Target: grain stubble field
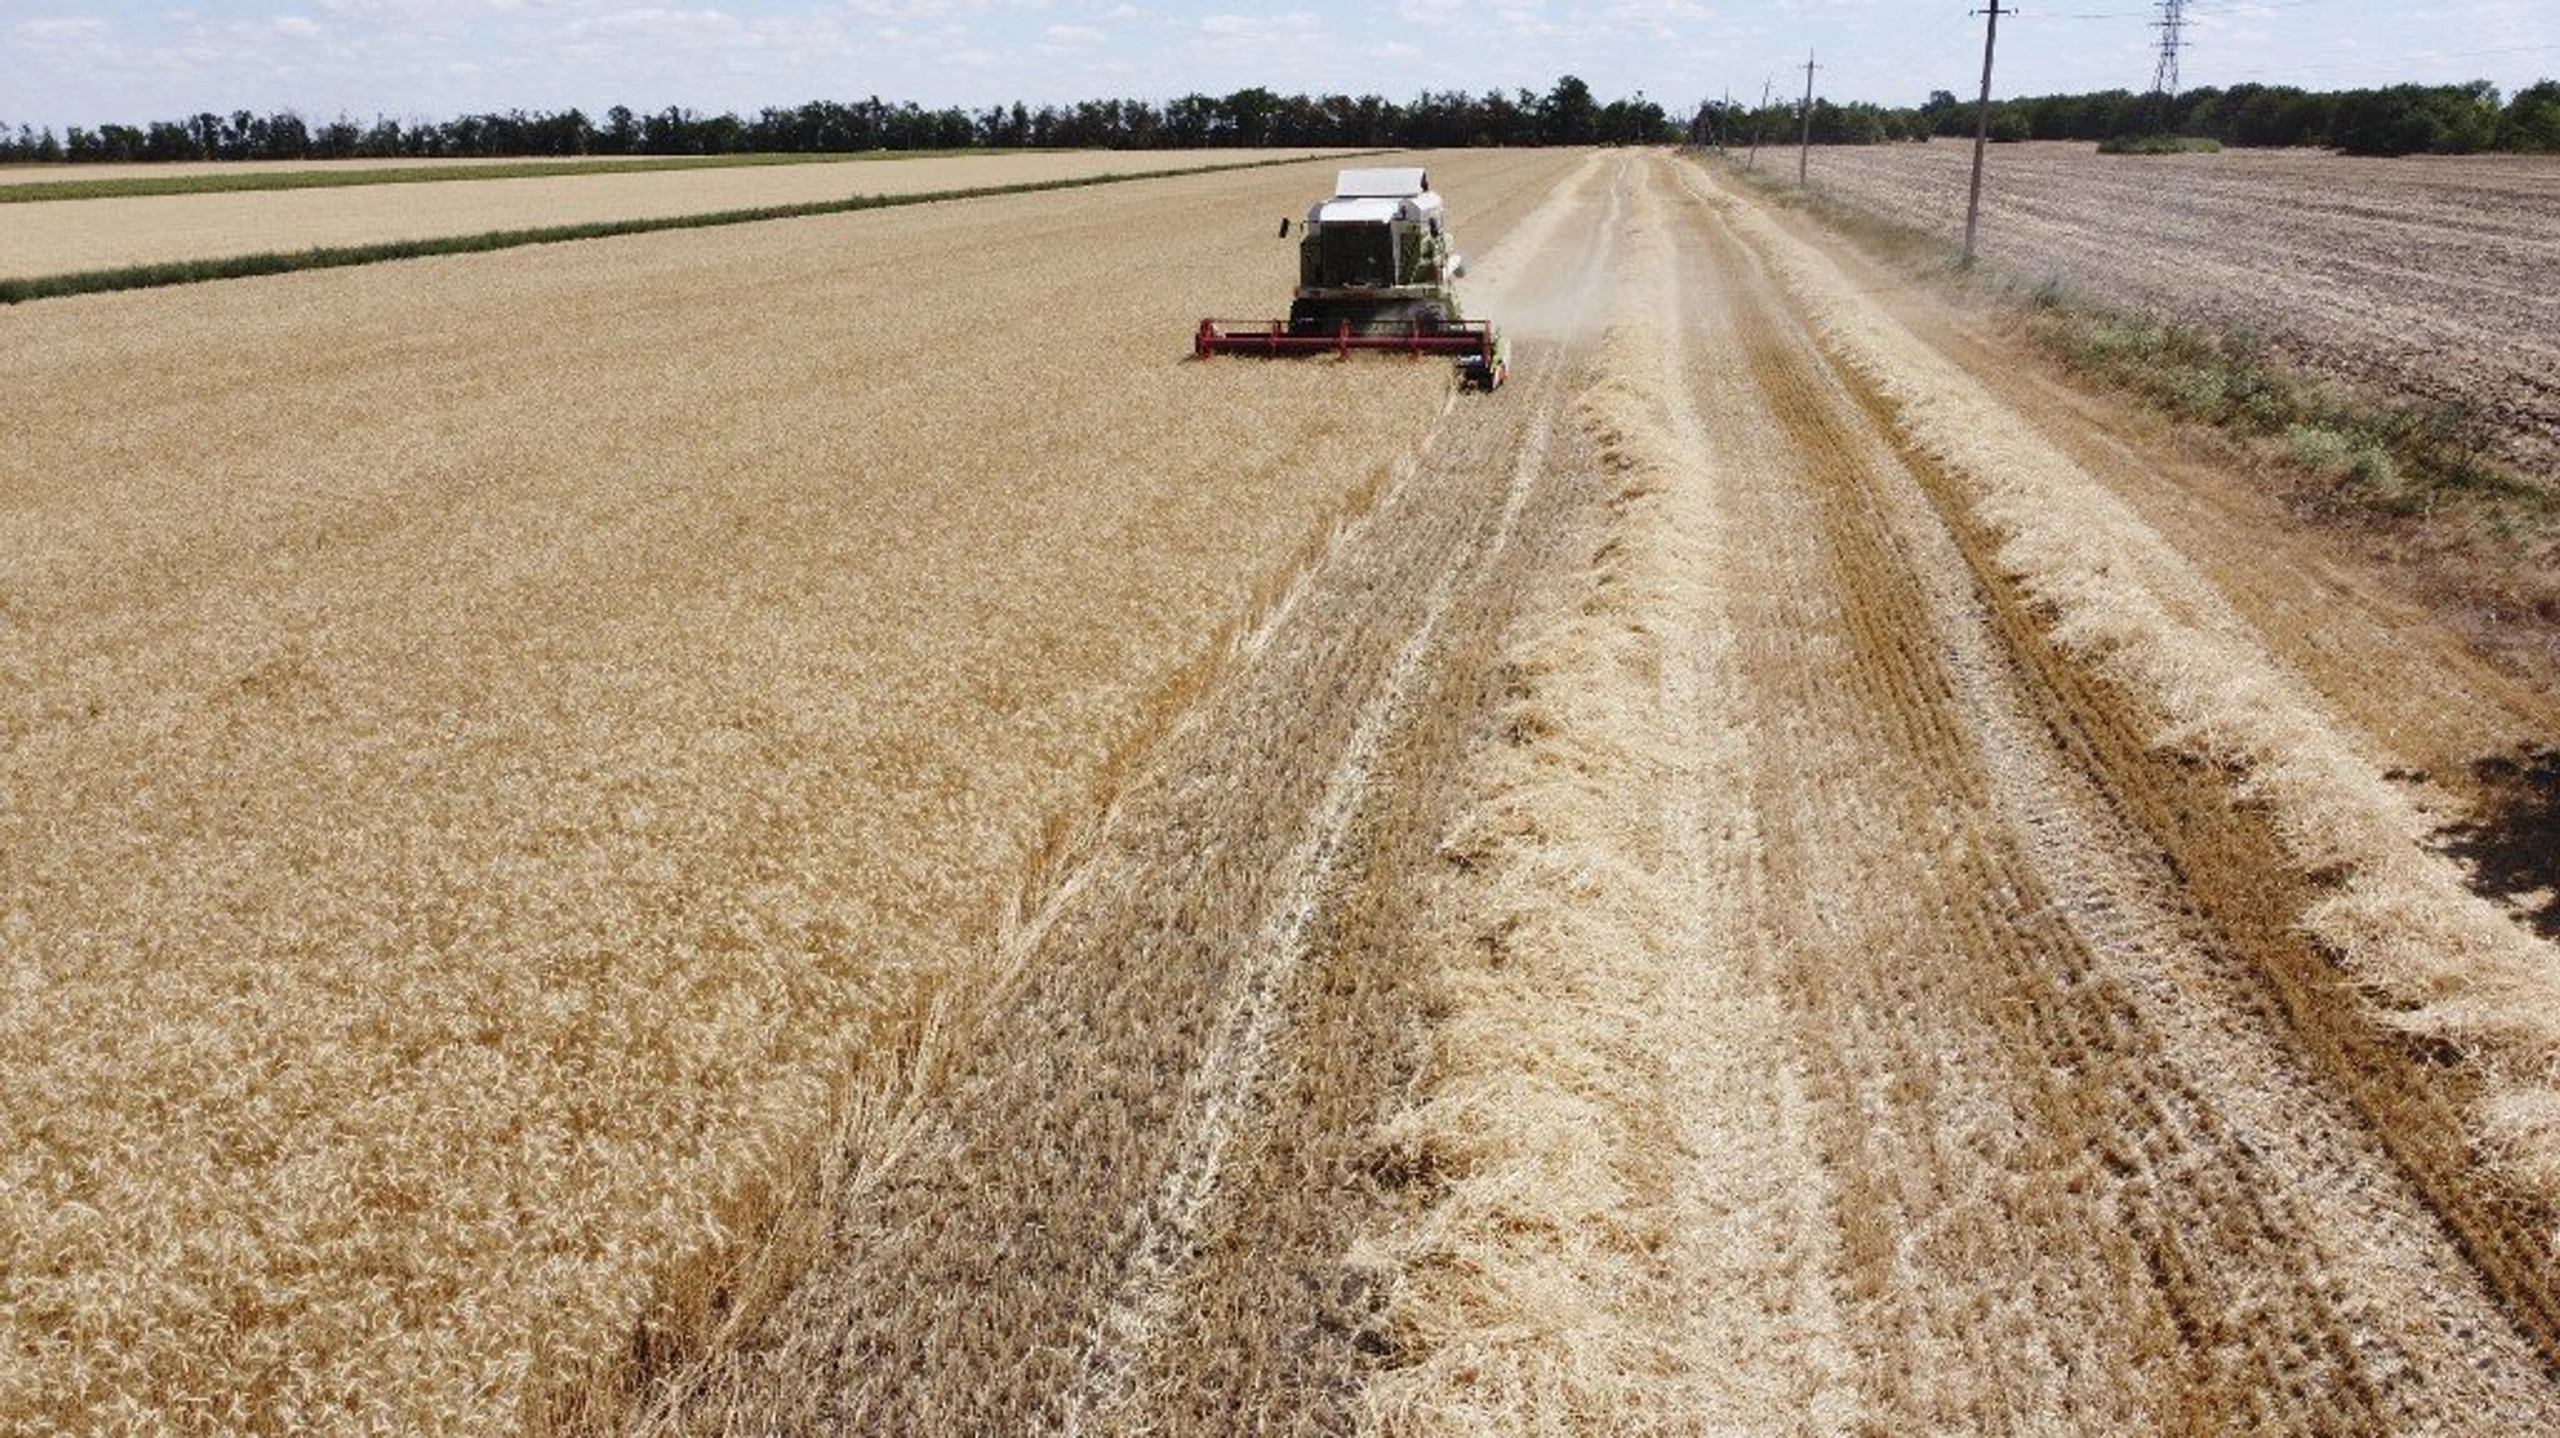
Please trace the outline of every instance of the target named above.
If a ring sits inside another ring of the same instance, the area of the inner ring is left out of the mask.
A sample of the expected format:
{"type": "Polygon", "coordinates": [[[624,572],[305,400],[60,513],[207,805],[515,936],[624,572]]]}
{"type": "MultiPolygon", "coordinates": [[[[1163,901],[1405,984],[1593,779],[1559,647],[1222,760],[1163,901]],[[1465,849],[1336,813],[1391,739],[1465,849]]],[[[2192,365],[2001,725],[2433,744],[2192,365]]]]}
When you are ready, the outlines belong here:
{"type": "MultiPolygon", "coordinates": [[[[1030,874],[966,965],[886,971],[856,946],[841,972],[905,987],[893,1055],[858,1053],[840,1138],[788,1159],[811,1179],[803,1217],[700,1302],[757,1301],[636,1350],[570,1418],[650,1432],[2053,1432],[2542,1433],[2560,1425],[2545,1153],[2532,1126],[2539,993],[2498,966],[2549,948],[2449,879],[2398,806],[2459,818],[2466,796],[2424,778],[2560,725],[2554,695],[2496,673],[2351,569],[2263,561],[2304,544],[2097,402],[2050,393],[1916,297],[1683,160],[1640,154],[1440,162],[1482,269],[1476,300],[1518,331],[1516,387],[1453,405],[1394,366],[1187,366],[1149,381],[1295,426],[1355,379],[1410,435],[1282,506],[1322,522],[1293,578],[1246,604],[1222,588],[1182,612],[1258,616],[1196,670],[1112,780],[1043,808],[1004,788],[1041,767],[992,736],[947,756],[931,814],[932,843],[981,828],[974,880],[899,876],[871,848],[781,834],[761,851],[922,934],[1030,874]],[[2481,966],[2414,973],[2409,955],[2448,934],[2481,966]]],[[[908,609],[816,655],[857,663],[872,645],[934,670],[929,613],[908,609]]],[[[73,721],[116,690],[66,653],[26,734],[73,721]]],[[[210,647],[202,622],[131,597],[101,607],[146,655],[155,621],[210,647]]],[[[1001,517],[991,580],[1069,556],[1001,517]]],[[[1135,199],[1078,201],[1039,242],[1092,240],[1135,199]]],[[[1166,415],[1062,496],[1180,432],[1166,415]]],[[[290,666],[247,666],[251,691],[309,695],[290,666]]],[[[807,613],[782,613],[762,662],[809,641],[807,613]]],[[[732,924],[712,975],[773,943],[732,924]]],[[[1186,180],[1255,205],[1286,181],[1186,180]]],[[[521,1406],[452,1414],[456,1430],[510,1427],[521,1406]]],[[[916,713],[976,714],[990,699],[928,694],[916,713]]],[[[1051,715],[1126,656],[1028,706],[1051,715]]],[[[918,216],[886,226],[928,248],[942,231],[918,216]]],[[[646,251],[683,269],[694,244],[669,236],[646,251]]],[[[1096,440],[1061,430],[1041,448],[1063,460],[1096,440]]],[[[724,782],[772,787],[753,751],[724,782]]],[[[1181,474],[1228,497],[1207,453],[1181,474]]],[[[107,517],[69,543],[128,542],[107,517]]]]}
{"type": "MultiPolygon", "coordinates": [[[[2051,277],[2118,307],[2158,311],[2258,337],[2295,362],[2365,383],[2382,395],[2476,406],[2508,460],[2548,483],[2560,482],[2560,297],[2543,278],[2560,271],[2560,163],[2544,156],[2350,158],[2317,151],[2246,151],[2159,157],[2101,156],[2087,145],[2052,142],[1994,147],[1983,206],[1984,257],[2031,281],[2051,277]]],[[[1969,146],[1947,143],[1823,149],[1812,161],[1816,185],[1952,242],[1962,236],[1969,146]]]]}

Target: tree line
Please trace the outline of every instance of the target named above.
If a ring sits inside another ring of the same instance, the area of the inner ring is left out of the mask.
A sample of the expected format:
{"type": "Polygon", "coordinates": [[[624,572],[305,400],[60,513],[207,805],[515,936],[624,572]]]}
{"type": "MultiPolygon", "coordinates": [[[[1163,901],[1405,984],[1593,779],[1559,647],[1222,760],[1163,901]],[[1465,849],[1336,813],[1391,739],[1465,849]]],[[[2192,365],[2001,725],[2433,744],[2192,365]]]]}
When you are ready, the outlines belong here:
{"type": "Polygon", "coordinates": [[[1640,95],[1602,102],[1585,82],[1567,74],[1548,91],[1426,92],[1405,103],[1372,96],[1282,94],[1256,86],[1219,97],[1192,93],[1166,102],[1109,98],[1064,105],[925,108],[875,97],[708,115],[678,106],[644,114],[618,105],[595,117],[580,109],[472,114],[441,121],[337,118],[315,123],[294,112],[201,114],[175,120],[53,129],[0,125],[0,162],[53,162],[662,156],[1014,148],[1179,149],[1269,147],[1418,148],[1648,143],[1677,138],[1665,109],[1640,95]]]}
{"type": "MultiPolygon", "coordinates": [[[[2119,90],[2018,98],[1995,102],[1989,118],[1993,141],[2056,140],[2105,141],[2156,135],[2190,136],[2236,147],[2322,147],[2359,155],[2462,154],[2492,151],[2560,153],[2560,82],[2543,80],[2502,101],[2497,88],[2484,80],[2457,85],[2405,85],[2327,92],[2257,84],[2198,88],[2173,96],[2119,90]]],[[[1941,89],[1920,106],[1905,108],[1814,101],[1811,128],[1816,144],[1868,144],[1974,134],[1979,107],[1941,89]]],[[[1795,103],[1753,107],[1714,101],[1698,109],[1689,128],[1696,143],[1794,143],[1802,132],[1803,108],[1795,103]]]]}

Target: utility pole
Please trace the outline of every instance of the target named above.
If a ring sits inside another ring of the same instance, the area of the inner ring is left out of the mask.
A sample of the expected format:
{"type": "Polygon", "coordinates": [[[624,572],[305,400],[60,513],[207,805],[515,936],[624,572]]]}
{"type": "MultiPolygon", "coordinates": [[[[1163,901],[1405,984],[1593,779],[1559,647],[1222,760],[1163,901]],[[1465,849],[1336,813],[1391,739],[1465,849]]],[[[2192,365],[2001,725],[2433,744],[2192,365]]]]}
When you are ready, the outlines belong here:
{"type": "Polygon", "coordinates": [[[1747,169],[1756,171],[1756,156],[1761,136],[1761,118],[1766,112],[1774,81],[1764,78],[1763,98],[1753,116],[1751,126],[1750,146],[1746,164],[1747,169]]]}
{"type": "Polygon", "coordinates": [[[1720,155],[1725,153],[1729,147],[1729,133],[1732,115],[1731,110],[1731,92],[1728,85],[1723,91],[1721,106],[1718,112],[1716,131],[1717,141],[1716,147],[1720,155]]]}
{"type": "Polygon", "coordinates": [[[1987,145],[1997,21],[2004,12],[2000,0],[1990,0],[1988,9],[1979,13],[1987,15],[1985,52],[1971,178],[1962,266],[1968,269],[1974,264],[1985,157],[1987,145]]]}
{"type": "Polygon", "coordinates": [[[1809,50],[1805,70],[1807,78],[1803,105],[1799,168],[1799,188],[1807,184],[1809,165],[1809,151],[1813,112],[1814,75],[1817,68],[1812,51],[1809,50]]]}

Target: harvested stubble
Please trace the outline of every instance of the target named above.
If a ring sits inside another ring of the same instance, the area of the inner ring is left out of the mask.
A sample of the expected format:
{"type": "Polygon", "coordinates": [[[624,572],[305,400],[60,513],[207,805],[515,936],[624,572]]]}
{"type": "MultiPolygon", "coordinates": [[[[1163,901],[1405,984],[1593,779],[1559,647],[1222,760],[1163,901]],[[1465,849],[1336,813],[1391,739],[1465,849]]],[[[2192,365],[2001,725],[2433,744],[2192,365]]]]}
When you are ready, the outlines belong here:
{"type": "Polygon", "coordinates": [[[1169,172],[1322,151],[1197,151],[1193,152],[1081,152],[930,157],[852,166],[824,164],[671,169],[617,174],[446,181],[426,190],[400,185],[326,189],[46,201],[11,206],[0,234],[0,276],[23,278],[160,263],[811,203],[865,194],[898,195],[985,188],[1115,174],[1169,172]]]}
{"type": "MultiPolygon", "coordinates": [[[[2240,797],[2258,814],[2302,893],[2301,928],[2336,972],[2316,976],[2318,1003],[2355,1012],[2297,1012],[2311,1047],[2342,1042],[2380,1054],[2356,1029],[2419,1039],[2420,1090],[2378,1119],[2441,1209],[2547,1351],[2554,1325],[2549,1234],[2522,1229],[2520,1217],[2560,1206],[2560,985],[2555,985],[2552,948],[2468,885],[2461,869],[2432,843],[2432,822],[2394,781],[2395,765],[2275,659],[2190,560],[2046,437],[2001,421],[1998,399],[1903,328],[1834,264],[1787,240],[1764,215],[1737,208],[1737,218],[1851,365],[1892,402],[1912,443],[1970,488],[1974,520],[1998,540],[1998,561],[2024,592],[2052,612],[2052,641],[2165,718],[2154,744],[2238,775],[2240,797]],[[2469,1166],[2485,1156],[2513,1189],[2488,1192],[2469,1166]]],[[[2370,1080],[2386,1090],[2405,1074],[2370,1080]]]]}
{"type": "MultiPolygon", "coordinates": [[[[2199,576],[2166,568],[2085,475],[2065,489],[2031,422],[1986,400],[1894,408],[1864,385],[1935,397],[1963,383],[1946,358],[1904,340],[1862,378],[1771,281],[1838,325],[1886,330],[1855,277],[1813,286],[1820,254],[1658,160],[1628,221],[1627,303],[1581,415],[1612,464],[1617,498],[1585,572],[1550,575],[1509,644],[1508,733],[1485,749],[1476,815],[1452,837],[1434,1029],[1412,1108],[1386,1135],[1424,1203],[1370,1252],[1401,1271],[1382,1368],[1365,1395],[1370,1432],[2549,1432],[2560,1398],[2501,1304],[2548,1256],[2504,1270],[2449,1235],[2435,1176],[2406,1158],[2424,1118],[2374,1108],[2311,1037],[2271,1020],[2257,950],[2224,951],[2234,889],[2254,924],[2281,932],[2303,909],[2258,880],[2292,856],[2215,833],[2223,769],[2163,761],[2188,788],[2119,771],[2121,727],[2149,714],[2046,643],[2048,613],[1998,580],[1963,495],[2034,463],[2053,487],[1990,512],[2128,544],[2117,579],[2200,616],[2219,608],[2199,576]],[[1924,442],[2012,460],[1950,474],[1903,434],[1924,442]]],[[[2207,662],[2245,658],[2246,631],[2226,623],[2207,662]]],[[[2313,753],[2341,742],[2326,723],[2280,737],[2313,753]]]]}
{"type": "Polygon", "coordinates": [[[1609,264],[1621,308],[1573,417],[1599,448],[1607,513],[1560,546],[1588,559],[1547,570],[1502,654],[1510,695],[1495,736],[1476,756],[1474,808],[1446,838],[1430,971],[1439,1015],[1411,1106],[1379,1138],[1428,1205],[1364,1246],[1367,1260],[1401,1272],[1391,1307],[1393,1355],[1364,1392],[1364,1433],[1784,1431],[1839,1423],[1837,1316],[1824,1293],[1828,1214],[1781,1010],[1753,968],[1745,916],[1733,908],[1755,838],[1735,792],[1750,779],[1740,729],[1709,717],[1742,691],[1716,583],[1750,541],[1716,511],[1717,465],[1694,410],[1674,398],[1683,358],[1672,338],[1700,321],[1683,310],[1657,171],[1645,165],[1625,216],[1614,206],[1599,228],[1628,237],[1624,261],[1609,264]]]}
{"type": "Polygon", "coordinates": [[[1403,1272],[1388,1313],[1406,1361],[1375,1378],[1365,1394],[1362,1431],[1383,1434],[1658,1431],[1667,1427],[1679,1370],[1673,1296],[1656,1259],[1676,1223],[1663,1201],[1676,1124],[1669,1112],[1672,1014],[1658,999],[1693,919],[1653,869],[1671,740],[1661,712],[1644,701],[1660,682],[1660,587],[1670,583],[1660,475],[1634,471],[1616,497],[1623,542],[1602,551],[1583,594],[1546,594],[1504,658],[1516,694],[1504,715],[1514,739],[1486,761],[1480,805],[1443,847],[1462,872],[1429,953],[1443,1018],[1432,1039],[1419,1106],[1393,1120],[1381,1138],[1399,1169],[1432,1176],[1434,1203],[1416,1222],[1375,1245],[1376,1261],[1403,1272]]]}
{"type": "Polygon", "coordinates": [[[786,1199],[839,1118],[876,1146],[937,1096],[905,1089],[954,1038],[974,972],[1057,815],[1080,812],[1296,552],[1434,413],[1448,380],[1440,365],[1389,366],[1347,389],[1328,367],[1177,363],[1198,314],[1266,307],[1279,261],[1260,217],[1302,203],[1316,167],[469,259],[68,303],[0,318],[14,349],[50,356],[46,377],[7,396],[0,529],[0,934],[6,937],[0,1211],[0,1425],[20,1431],[512,1431],[545,1423],[562,1391],[611,1376],[644,1313],[712,1322],[725,1261],[786,1199]],[[1205,235],[1166,212],[1256,217],[1205,235]]]}
{"type": "MultiPolygon", "coordinates": [[[[2560,365],[2560,299],[2536,279],[2560,265],[2560,163],[2545,155],[2358,159],[2304,150],[2236,150],[2135,160],[2098,155],[2090,145],[2056,142],[2005,147],[1995,156],[1984,194],[1984,256],[2030,282],[2053,279],[2119,307],[2174,315],[2269,342],[2280,357],[2476,415],[2487,424],[2504,459],[2548,483],[2560,477],[2560,394],[2549,378],[2560,365]]],[[[1966,146],[1934,144],[1831,148],[1814,157],[1816,185],[1951,242],[1963,232],[1966,146]]]]}

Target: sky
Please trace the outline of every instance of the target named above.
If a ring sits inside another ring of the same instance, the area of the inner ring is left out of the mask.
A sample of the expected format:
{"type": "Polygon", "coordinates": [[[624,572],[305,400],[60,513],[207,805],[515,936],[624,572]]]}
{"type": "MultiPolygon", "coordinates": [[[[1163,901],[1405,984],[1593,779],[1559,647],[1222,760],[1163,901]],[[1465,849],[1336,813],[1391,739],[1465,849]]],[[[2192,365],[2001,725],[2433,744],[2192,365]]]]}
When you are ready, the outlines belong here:
{"type": "MultiPolygon", "coordinates": [[[[684,106],[708,112],[874,95],[932,106],[1223,93],[1249,85],[1409,97],[1421,89],[1547,89],[1561,73],[1580,74],[1604,99],[1641,92],[1680,113],[1717,94],[1800,93],[1810,49],[1818,92],[1832,99],[1915,105],[1936,88],[1970,96],[1979,84],[1983,0],[1390,0],[1390,4],[1228,0],[667,0],[277,0],[175,5],[144,0],[0,0],[0,123],[59,127],[173,118],[205,110],[435,118],[476,110],[684,106]]],[[[2507,92],[2560,71],[2560,0],[2187,0],[2186,88],[2254,81],[2324,87],[2487,78],[2507,92]]],[[[2149,87],[2157,54],[2156,0],[2004,0],[1996,95],[2149,87]]]]}

